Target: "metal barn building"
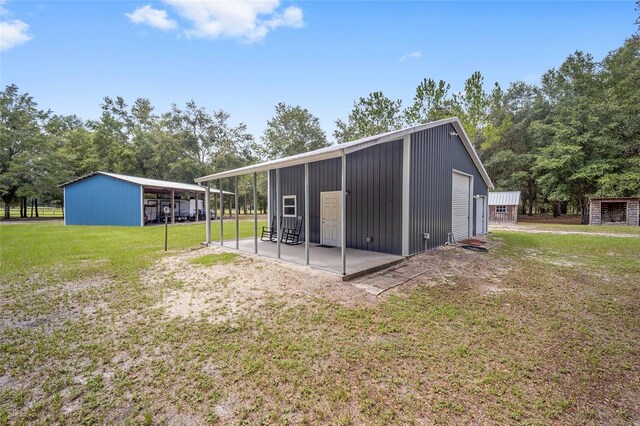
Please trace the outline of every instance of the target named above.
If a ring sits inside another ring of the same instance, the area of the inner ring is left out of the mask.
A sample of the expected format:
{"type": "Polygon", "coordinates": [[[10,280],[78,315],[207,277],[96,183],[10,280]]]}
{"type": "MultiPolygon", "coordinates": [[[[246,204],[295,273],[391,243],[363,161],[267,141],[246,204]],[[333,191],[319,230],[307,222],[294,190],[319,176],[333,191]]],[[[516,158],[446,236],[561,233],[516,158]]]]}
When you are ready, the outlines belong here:
{"type": "MultiPolygon", "coordinates": [[[[493,185],[474,148],[457,118],[450,118],[332,146],[314,151],[198,178],[195,182],[202,183],[226,179],[248,174],[268,172],[268,204],[270,223],[276,224],[278,236],[273,246],[277,257],[281,258],[282,233],[303,223],[299,242],[304,242],[304,252],[299,248],[300,263],[311,264],[308,252],[320,253],[321,249],[337,248],[342,263],[335,269],[343,275],[348,274],[347,254],[373,256],[380,253],[404,257],[443,245],[449,242],[487,233],[487,192],[493,185]]],[[[254,238],[252,242],[254,252],[271,250],[254,238]]],[[[236,239],[236,249],[244,245],[236,239]]],[[[206,240],[210,242],[210,229],[206,240]]]]}
{"type": "Polygon", "coordinates": [[[511,191],[495,192],[493,191],[489,193],[489,223],[493,223],[497,224],[502,223],[517,223],[518,217],[518,208],[520,204],[521,191],[511,191]]]}
{"type": "Polygon", "coordinates": [[[94,172],[60,185],[63,189],[64,225],[103,225],[126,226],[143,226],[147,223],[164,221],[163,207],[168,206],[171,212],[168,218],[169,223],[190,220],[198,221],[204,217],[204,188],[197,185],[151,179],[104,172],[94,172]]]}

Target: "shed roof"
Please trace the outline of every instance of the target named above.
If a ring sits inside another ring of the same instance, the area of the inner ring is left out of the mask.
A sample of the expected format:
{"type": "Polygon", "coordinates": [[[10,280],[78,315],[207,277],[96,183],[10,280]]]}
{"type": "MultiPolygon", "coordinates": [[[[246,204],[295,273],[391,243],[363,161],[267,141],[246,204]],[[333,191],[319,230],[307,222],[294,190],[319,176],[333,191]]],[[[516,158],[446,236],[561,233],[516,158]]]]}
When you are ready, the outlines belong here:
{"type": "Polygon", "coordinates": [[[504,191],[502,192],[489,192],[489,196],[488,205],[520,205],[520,191],[504,191]]]}
{"type": "Polygon", "coordinates": [[[592,201],[606,201],[625,200],[640,200],[640,197],[590,197],[589,199],[592,201]]]}
{"type": "Polygon", "coordinates": [[[312,151],[256,164],[201,177],[195,179],[196,182],[201,183],[213,180],[282,168],[335,158],[379,144],[395,141],[409,134],[447,124],[452,124],[457,132],[469,154],[488,187],[493,189],[493,185],[476,151],[457,117],[453,117],[419,125],[363,138],[354,141],[338,144],[312,151]]]}
{"type": "MultiPolygon", "coordinates": [[[[205,192],[206,188],[198,185],[176,182],[152,179],[107,172],[99,172],[101,171],[88,174],[59,185],[61,187],[65,187],[97,175],[102,175],[107,176],[124,181],[147,187],[166,189],[171,189],[192,192],[205,192]]],[[[219,192],[219,189],[211,188],[211,192],[219,192]]],[[[222,191],[226,194],[233,194],[232,192],[222,191]]]]}

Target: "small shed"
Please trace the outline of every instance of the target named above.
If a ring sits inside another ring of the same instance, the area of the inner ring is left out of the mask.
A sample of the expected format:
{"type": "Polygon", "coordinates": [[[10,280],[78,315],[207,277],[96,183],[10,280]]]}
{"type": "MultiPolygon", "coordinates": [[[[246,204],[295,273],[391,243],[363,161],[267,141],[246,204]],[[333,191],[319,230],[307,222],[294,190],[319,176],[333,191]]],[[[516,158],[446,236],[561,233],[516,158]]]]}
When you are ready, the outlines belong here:
{"type": "Polygon", "coordinates": [[[164,207],[169,207],[171,212],[167,219],[171,224],[182,221],[199,221],[205,218],[204,203],[206,188],[198,185],[152,179],[105,172],[95,172],[59,185],[63,189],[64,225],[101,225],[124,226],[143,226],[149,223],[164,223],[164,207]]]}
{"type": "Polygon", "coordinates": [[[518,209],[520,202],[520,191],[509,191],[493,192],[489,192],[489,223],[499,224],[500,223],[517,223],[518,217],[518,209]]]}
{"type": "Polygon", "coordinates": [[[612,225],[635,226],[640,225],[639,220],[639,212],[640,198],[630,197],[632,198],[591,198],[589,211],[590,225],[612,225]]]}

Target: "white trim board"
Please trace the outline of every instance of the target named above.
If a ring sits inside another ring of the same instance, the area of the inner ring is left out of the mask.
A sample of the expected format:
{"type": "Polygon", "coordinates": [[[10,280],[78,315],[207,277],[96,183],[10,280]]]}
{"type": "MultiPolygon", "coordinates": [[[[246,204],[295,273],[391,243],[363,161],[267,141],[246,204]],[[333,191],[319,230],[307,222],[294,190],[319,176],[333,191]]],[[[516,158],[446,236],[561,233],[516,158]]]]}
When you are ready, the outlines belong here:
{"type": "Polygon", "coordinates": [[[403,256],[409,256],[409,237],[410,207],[410,157],[411,135],[406,135],[403,140],[403,151],[402,200],[402,247],[401,252],[403,256]]]}
{"type": "Polygon", "coordinates": [[[63,187],[63,224],[66,225],[67,225],[67,221],[66,206],[67,208],[66,199],[66,187],[63,187]]]}
{"type": "Polygon", "coordinates": [[[141,219],[141,224],[140,226],[144,227],[145,224],[144,219],[145,214],[144,197],[144,188],[141,184],[140,189],[140,200],[141,212],[141,216],[140,221],[141,219]]]}

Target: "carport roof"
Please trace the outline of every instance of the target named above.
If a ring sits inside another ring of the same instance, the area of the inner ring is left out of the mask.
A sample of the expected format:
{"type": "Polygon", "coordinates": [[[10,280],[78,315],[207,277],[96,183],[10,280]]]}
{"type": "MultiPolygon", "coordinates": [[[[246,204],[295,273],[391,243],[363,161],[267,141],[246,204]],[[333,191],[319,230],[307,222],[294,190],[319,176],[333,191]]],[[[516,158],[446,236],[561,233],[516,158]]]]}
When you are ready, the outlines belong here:
{"type": "MultiPolygon", "coordinates": [[[[59,185],[61,187],[65,187],[94,176],[99,175],[105,175],[117,179],[146,187],[166,189],[170,189],[188,192],[205,192],[207,187],[191,184],[153,179],[119,174],[107,172],[93,172],[59,185]]],[[[211,192],[219,192],[219,190],[212,187],[211,192]]],[[[223,191],[224,194],[234,194],[231,192],[223,191]]]]}

